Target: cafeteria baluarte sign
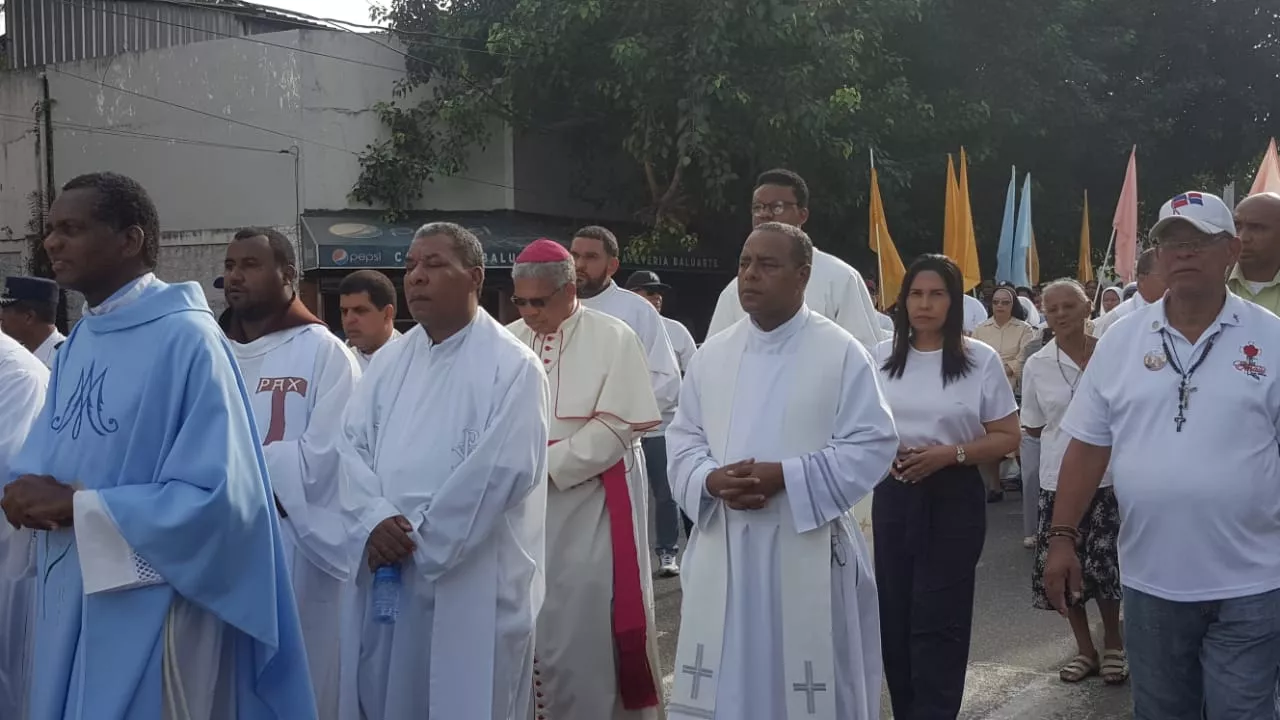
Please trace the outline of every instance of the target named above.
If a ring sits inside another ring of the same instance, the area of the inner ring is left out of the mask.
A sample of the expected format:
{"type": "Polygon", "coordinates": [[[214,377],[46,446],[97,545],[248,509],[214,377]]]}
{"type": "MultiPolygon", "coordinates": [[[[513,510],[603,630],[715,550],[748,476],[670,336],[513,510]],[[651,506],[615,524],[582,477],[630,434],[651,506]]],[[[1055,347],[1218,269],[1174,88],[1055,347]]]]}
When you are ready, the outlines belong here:
{"type": "MultiPolygon", "coordinates": [[[[320,251],[322,265],[335,268],[396,268],[404,266],[406,254],[419,225],[383,227],[374,224],[354,222],[338,222],[328,226],[326,230],[337,242],[324,247],[320,251]]],[[[489,267],[509,267],[520,250],[500,247],[504,241],[495,240],[494,235],[486,225],[467,227],[480,238],[485,252],[485,264],[489,267]]]]}
{"type": "MultiPolygon", "coordinates": [[[[400,268],[404,266],[405,256],[419,225],[390,226],[344,220],[330,223],[319,223],[326,238],[318,239],[318,260],[321,267],[344,269],[373,268],[400,268]]],[[[518,254],[526,245],[539,237],[563,235],[546,227],[522,228],[517,224],[505,219],[495,224],[487,222],[461,223],[480,238],[487,268],[507,268],[513,265],[518,254]]],[[[627,258],[623,264],[629,267],[686,272],[717,272],[725,266],[720,258],[688,254],[661,254],[651,253],[627,258]]]]}

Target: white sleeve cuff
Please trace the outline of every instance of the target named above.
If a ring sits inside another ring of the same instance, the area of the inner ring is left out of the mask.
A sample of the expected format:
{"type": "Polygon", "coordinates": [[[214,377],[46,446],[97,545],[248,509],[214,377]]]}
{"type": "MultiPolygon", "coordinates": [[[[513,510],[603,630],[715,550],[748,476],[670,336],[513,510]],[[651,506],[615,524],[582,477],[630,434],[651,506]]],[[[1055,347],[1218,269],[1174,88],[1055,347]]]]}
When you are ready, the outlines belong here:
{"type": "Polygon", "coordinates": [[[85,594],[132,589],[152,585],[163,584],[164,580],[147,561],[136,554],[122,536],[96,491],[77,491],[73,497],[74,528],[85,594]]]}
{"type": "Polygon", "coordinates": [[[781,462],[784,486],[797,532],[802,534],[823,526],[815,494],[815,488],[805,486],[804,457],[792,457],[781,462]]]}
{"type": "Polygon", "coordinates": [[[364,543],[380,523],[388,518],[403,515],[399,509],[389,501],[382,497],[374,497],[361,515],[361,525],[366,534],[364,538],[361,538],[360,547],[364,548],[364,543]]]}

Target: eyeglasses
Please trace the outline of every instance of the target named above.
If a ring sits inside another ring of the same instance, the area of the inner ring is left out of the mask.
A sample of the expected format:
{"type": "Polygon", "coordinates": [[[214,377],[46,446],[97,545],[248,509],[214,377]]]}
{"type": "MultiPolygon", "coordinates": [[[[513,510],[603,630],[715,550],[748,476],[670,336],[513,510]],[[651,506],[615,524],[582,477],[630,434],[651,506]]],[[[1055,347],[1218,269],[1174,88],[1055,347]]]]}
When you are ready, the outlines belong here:
{"type": "Polygon", "coordinates": [[[555,297],[560,291],[560,289],[548,295],[539,297],[524,298],[513,294],[510,299],[513,305],[519,308],[530,307],[537,309],[545,308],[549,301],[555,297]]]}
{"type": "Polygon", "coordinates": [[[1223,233],[1211,236],[1205,235],[1193,239],[1173,241],[1155,237],[1154,246],[1161,251],[1186,252],[1199,253],[1232,237],[1228,234],[1223,233]]]}
{"type": "Polygon", "coordinates": [[[798,206],[798,203],[786,201],[777,201],[768,204],[756,203],[751,205],[751,212],[753,217],[776,217],[782,215],[790,207],[798,206]]]}

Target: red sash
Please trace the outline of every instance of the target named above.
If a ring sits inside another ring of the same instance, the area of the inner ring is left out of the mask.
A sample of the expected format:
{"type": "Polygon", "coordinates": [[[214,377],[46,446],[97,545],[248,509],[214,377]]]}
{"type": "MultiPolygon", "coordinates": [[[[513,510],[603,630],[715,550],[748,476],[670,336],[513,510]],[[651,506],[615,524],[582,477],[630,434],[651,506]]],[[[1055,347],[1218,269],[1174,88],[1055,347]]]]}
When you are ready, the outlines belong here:
{"type": "Polygon", "coordinates": [[[600,475],[605,492],[606,510],[609,516],[613,565],[613,602],[612,613],[614,642],[617,658],[618,690],[625,710],[637,710],[657,706],[659,702],[656,683],[647,650],[647,623],[634,528],[634,522],[624,460],[620,460],[600,475]]]}

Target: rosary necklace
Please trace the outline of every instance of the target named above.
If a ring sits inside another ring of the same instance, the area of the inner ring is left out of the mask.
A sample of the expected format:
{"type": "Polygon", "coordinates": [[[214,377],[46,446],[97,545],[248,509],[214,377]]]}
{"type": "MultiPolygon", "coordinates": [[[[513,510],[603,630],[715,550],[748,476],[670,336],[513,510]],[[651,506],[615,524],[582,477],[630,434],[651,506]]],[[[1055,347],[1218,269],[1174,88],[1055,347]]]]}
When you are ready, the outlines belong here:
{"type": "Polygon", "coordinates": [[[1161,329],[1161,336],[1162,346],[1169,365],[1180,377],[1178,389],[1178,412],[1174,419],[1176,431],[1181,432],[1186,420],[1186,412],[1191,394],[1199,389],[1190,385],[1192,377],[1196,371],[1203,363],[1213,347],[1218,335],[1213,335],[1206,341],[1198,359],[1192,358],[1193,362],[1188,369],[1184,371],[1180,360],[1170,344],[1168,331],[1161,329]]]}
{"type": "MultiPolygon", "coordinates": [[[[1061,344],[1055,344],[1057,356],[1056,361],[1061,375],[1064,381],[1069,387],[1070,396],[1074,399],[1074,394],[1083,374],[1083,368],[1077,369],[1075,381],[1073,381],[1067,377],[1062,359],[1063,354],[1061,344]]],[[[1088,363],[1088,360],[1091,355],[1088,351],[1087,340],[1085,346],[1086,353],[1084,365],[1088,363]]]]}

